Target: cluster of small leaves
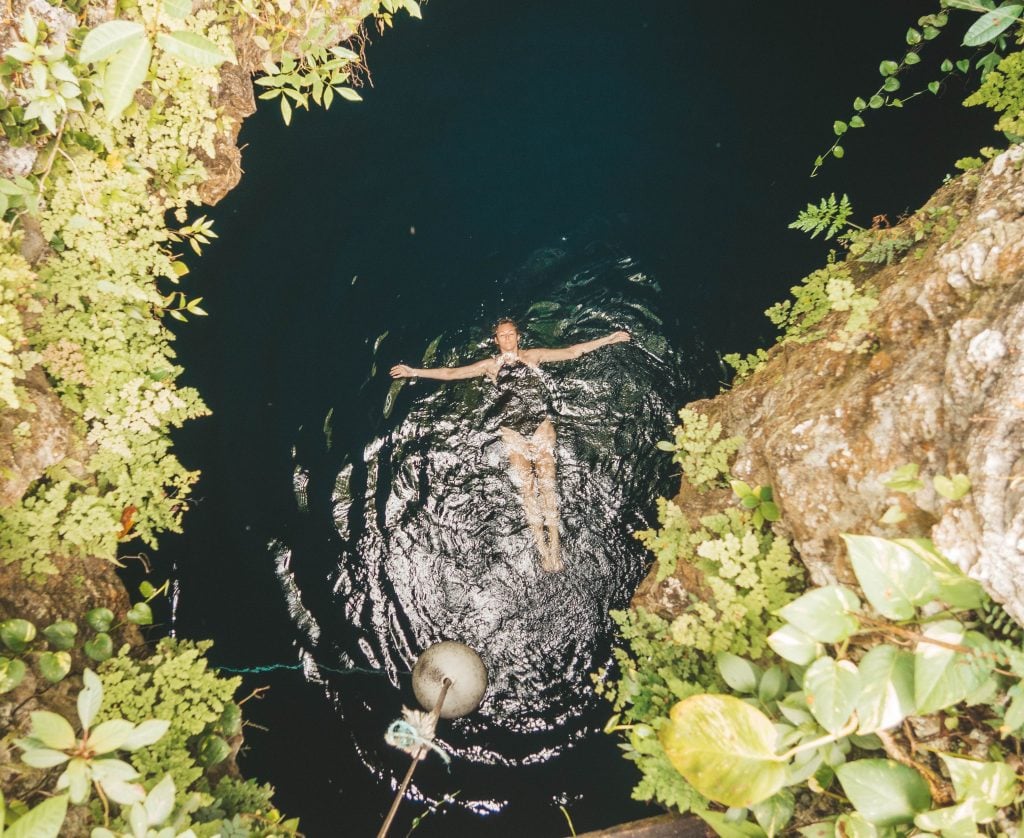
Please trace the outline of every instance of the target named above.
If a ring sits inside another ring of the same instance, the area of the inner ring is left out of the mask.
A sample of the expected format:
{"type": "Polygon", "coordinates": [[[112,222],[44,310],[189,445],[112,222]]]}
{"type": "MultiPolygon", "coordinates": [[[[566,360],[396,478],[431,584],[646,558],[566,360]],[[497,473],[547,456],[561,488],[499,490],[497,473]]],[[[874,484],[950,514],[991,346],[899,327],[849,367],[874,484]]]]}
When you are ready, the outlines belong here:
{"type": "Polygon", "coordinates": [[[670,441],[660,441],[656,444],[659,449],[673,454],[673,461],[681,466],[684,478],[695,488],[702,491],[722,483],[729,470],[729,460],[744,441],[739,437],[721,438],[722,429],[720,423],[711,424],[707,416],[687,408],[679,410],[680,425],[673,429],[674,440],[670,441]]]}
{"type": "MultiPolygon", "coordinates": [[[[14,235],[10,225],[0,221],[0,239],[8,242],[8,247],[0,247],[0,408],[16,409],[22,405],[16,382],[24,377],[28,370],[39,361],[39,354],[23,350],[28,341],[23,324],[22,311],[37,313],[41,307],[31,294],[34,276],[29,265],[15,249],[20,238],[14,235]]],[[[6,197],[0,187],[0,215],[7,209],[4,205],[6,197]]]]}
{"type": "Polygon", "coordinates": [[[920,53],[925,43],[937,37],[949,21],[948,9],[957,9],[980,15],[965,32],[963,46],[974,49],[992,43],[992,50],[973,60],[984,84],[1007,50],[1006,30],[1020,21],[1024,5],[1012,2],[997,4],[996,0],[942,0],[943,11],[919,17],[917,28],[911,26],[906,33],[907,52],[898,60],[887,59],[880,62],[879,72],[883,80],[877,91],[868,98],[858,97],[853,101],[853,115],[846,120],[836,120],[833,125],[834,141],[830,148],[817,157],[811,175],[815,175],[828,157],[842,158],[845,153],[843,139],[849,130],[865,127],[864,114],[887,107],[902,108],[905,103],[926,91],[938,95],[946,79],[954,74],[966,75],[971,71],[972,58],[943,59],[939,65],[941,76],[928,82],[922,89],[910,94],[896,95],[901,89],[900,75],[908,68],[922,63],[920,53]]]}
{"type": "MultiPolygon", "coordinates": [[[[31,665],[45,682],[52,684],[60,682],[71,672],[73,661],[72,653],[79,649],[90,660],[100,663],[113,655],[113,643],[110,633],[124,623],[115,624],[115,614],[108,608],[101,606],[88,610],[82,619],[88,631],[80,632],[76,621],[65,619],[56,621],[39,632],[35,624],[26,619],[14,617],[0,621],[0,642],[4,649],[4,655],[0,655],[0,695],[20,686],[31,665]]],[[[134,604],[126,614],[123,622],[142,626],[152,624],[153,616],[148,601],[166,589],[166,583],[159,591],[145,581],[144,595],[148,596],[147,601],[134,604]]]]}
{"type": "Polygon", "coordinates": [[[106,694],[100,717],[117,716],[130,720],[145,716],[169,720],[168,733],[155,745],[132,756],[132,762],[146,788],[167,774],[173,778],[177,792],[176,803],[183,815],[180,826],[191,826],[200,837],[221,830],[227,835],[232,823],[254,835],[295,833],[297,822],[284,820],[270,804],[271,789],[251,781],[210,784],[208,770],[231,755],[230,740],[241,731],[242,719],[239,705],[232,700],[241,679],[222,677],[209,668],[205,653],[212,644],[162,639],[151,656],[139,661],[122,652],[99,667],[106,694]]]}
{"type": "Polygon", "coordinates": [[[1024,51],[1019,50],[1004,57],[995,69],[987,75],[978,90],[966,99],[964,104],[968,106],[984,105],[995,111],[1001,116],[995,126],[996,130],[1003,131],[1011,142],[1024,142],[1024,51]]]}
{"type": "MultiPolygon", "coordinates": [[[[913,495],[925,488],[925,484],[919,477],[919,466],[915,463],[908,463],[893,470],[883,482],[883,486],[893,492],[909,495],[913,495]]],[[[961,473],[956,473],[950,476],[938,474],[932,478],[932,487],[937,494],[952,502],[958,502],[971,491],[972,485],[968,475],[961,473]]],[[[908,517],[899,503],[892,503],[879,520],[880,523],[890,525],[899,524],[908,517]]]]}
{"type": "Polygon", "coordinates": [[[870,312],[878,305],[869,288],[859,288],[852,278],[849,267],[844,263],[836,262],[833,252],[824,267],[813,272],[802,280],[801,284],[790,289],[794,299],[777,303],[765,312],[769,320],[782,332],[778,342],[802,344],[811,343],[826,337],[827,331],[818,327],[831,312],[848,312],[846,320],[835,332],[834,339],[827,344],[829,348],[839,351],[861,350],[864,343],[859,336],[868,328],[870,312]]]}
{"type": "Polygon", "coordinates": [[[817,205],[809,203],[805,209],[799,213],[797,219],[789,225],[789,229],[796,229],[809,234],[813,238],[824,231],[826,240],[833,238],[836,234],[844,232],[850,223],[849,219],[853,213],[853,208],[846,193],[839,200],[833,192],[828,198],[823,197],[817,205]]]}
{"type": "Polygon", "coordinates": [[[744,356],[739,353],[729,353],[722,356],[722,361],[734,369],[733,384],[744,380],[762,368],[768,357],[767,350],[759,348],[754,353],[750,353],[744,356]]]}
{"type": "Polygon", "coordinates": [[[734,822],[751,813],[758,825],[748,824],[744,835],[777,835],[792,819],[808,824],[808,813],[794,811],[802,787],[829,794],[834,802],[831,816],[809,828],[816,835],[910,835],[927,832],[948,838],[977,833],[983,824],[998,823],[1001,832],[1020,822],[1020,780],[1004,758],[1019,749],[1024,723],[1024,651],[1017,642],[982,635],[972,617],[984,609],[988,595],[924,540],[889,540],[865,536],[844,536],[852,567],[869,608],[852,588],[835,584],[811,590],[777,611],[786,622],[767,641],[779,658],[767,670],[733,655],[718,656],[719,674],[737,696],[701,693],[677,703],[658,732],[666,754],[686,780],[707,798],[734,808],[734,822]],[[935,714],[945,718],[928,748],[920,748],[904,734],[903,720],[935,714]],[[961,714],[970,720],[972,736],[957,736],[961,714]]]}

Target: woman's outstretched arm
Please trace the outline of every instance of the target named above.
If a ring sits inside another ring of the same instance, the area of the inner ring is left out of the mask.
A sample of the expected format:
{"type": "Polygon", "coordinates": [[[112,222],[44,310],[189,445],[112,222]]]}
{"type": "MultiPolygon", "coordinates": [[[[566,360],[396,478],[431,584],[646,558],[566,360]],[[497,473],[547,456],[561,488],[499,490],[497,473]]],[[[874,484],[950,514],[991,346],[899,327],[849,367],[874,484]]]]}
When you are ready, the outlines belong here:
{"type": "Polygon", "coordinates": [[[522,358],[529,363],[539,363],[577,359],[582,355],[611,344],[630,341],[631,337],[628,332],[620,330],[594,340],[583,342],[562,348],[540,348],[521,351],[522,358]]]}
{"type": "Polygon", "coordinates": [[[404,364],[398,364],[391,368],[390,374],[394,378],[421,377],[448,381],[466,379],[494,374],[494,359],[486,359],[469,365],[456,367],[414,368],[404,364]]]}

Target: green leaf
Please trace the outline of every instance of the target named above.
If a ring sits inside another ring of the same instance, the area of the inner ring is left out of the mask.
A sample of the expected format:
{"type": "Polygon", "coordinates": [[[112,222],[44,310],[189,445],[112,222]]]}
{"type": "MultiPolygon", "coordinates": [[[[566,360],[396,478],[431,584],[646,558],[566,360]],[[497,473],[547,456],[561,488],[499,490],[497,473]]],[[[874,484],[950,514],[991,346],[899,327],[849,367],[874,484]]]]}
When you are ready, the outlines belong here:
{"type": "Polygon", "coordinates": [[[912,493],[924,487],[923,482],[918,479],[919,467],[917,463],[908,463],[892,471],[888,479],[883,482],[883,486],[894,491],[906,493],[912,493]]]}
{"type": "Polygon", "coordinates": [[[967,31],[964,36],[963,45],[969,47],[976,47],[994,40],[1015,22],[1024,10],[1024,5],[1018,4],[1012,4],[1003,6],[980,17],[967,31]]]}
{"type": "Polygon", "coordinates": [[[157,43],[164,51],[191,66],[199,68],[208,67],[215,67],[227,61],[231,60],[231,56],[225,53],[213,42],[204,36],[197,33],[185,30],[179,30],[171,32],[163,32],[157,35],[157,43]]]}
{"type": "Polygon", "coordinates": [[[868,107],[868,103],[861,97],[857,97],[854,101],[853,106],[856,111],[863,111],[868,107]]]}
{"type": "Polygon", "coordinates": [[[795,803],[793,793],[786,788],[772,796],[773,797],[752,806],[752,811],[758,823],[769,838],[779,834],[785,829],[793,815],[795,803]]]}
{"type": "Polygon", "coordinates": [[[151,625],[153,621],[152,609],[146,602],[140,602],[133,605],[126,614],[126,620],[131,623],[138,625],[151,625]]]}
{"type": "Polygon", "coordinates": [[[950,478],[943,475],[938,475],[933,478],[933,484],[937,493],[952,501],[958,501],[968,493],[971,489],[971,482],[965,474],[959,473],[950,478]]]}
{"type": "Polygon", "coordinates": [[[130,736],[134,729],[134,724],[124,719],[112,719],[101,723],[88,733],[88,742],[91,749],[97,754],[106,754],[121,747],[124,741],[130,736]]]}
{"type": "Polygon", "coordinates": [[[868,821],[878,826],[886,826],[913,821],[915,815],[930,808],[931,798],[927,784],[918,772],[908,767],[887,759],[866,759],[846,763],[836,768],[836,774],[846,795],[859,813],[868,821]]]}
{"type": "Polygon", "coordinates": [[[747,807],[768,799],[779,791],[785,782],[787,770],[774,753],[776,734],[772,721],[762,713],[742,700],[730,696],[712,695],[696,695],[675,704],[670,713],[671,722],[660,729],[659,738],[671,763],[696,790],[710,799],[729,806],[747,807]]]}
{"type": "Polygon", "coordinates": [[[778,521],[780,517],[780,512],[776,504],[771,501],[764,501],[759,505],[759,510],[763,516],[765,521],[772,522],[778,521]]]}
{"type": "MultiPolygon", "coordinates": [[[[732,491],[741,499],[748,497],[754,494],[752,488],[744,481],[735,479],[729,481],[732,491]]],[[[669,447],[667,450],[675,451],[676,449],[675,445],[669,442],[669,447]]]]}
{"type": "Polygon", "coordinates": [[[920,32],[912,27],[909,27],[907,31],[905,39],[908,45],[916,45],[922,41],[922,36],[920,32]]]}
{"type": "Polygon", "coordinates": [[[174,807],[175,795],[175,787],[172,775],[168,773],[158,784],[151,789],[146,798],[144,806],[147,817],[147,825],[159,826],[169,817],[174,807]]]}
{"type": "Polygon", "coordinates": [[[839,145],[833,147],[832,154],[838,159],[844,158],[845,152],[843,147],[839,145]]]}
{"type": "Polygon", "coordinates": [[[973,798],[983,801],[996,808],[1002,808],[1010,805],[1016,798],[1020,785],[1013,769],[1004,762],[994,762],[970,760],[945,753],[939,753],[949,772],[954,788],[956,801],[962,801],[973,798]]]}
{"type": "Polygon", "coordinates": [[[83,679],[84,687],[79,693],[77,700],[78,715],[84,730],[88,730],[97,714],[102,703],[103,689],[99,678],[91,669],[86,668],[83,673],[83,679]]]}
{"type": "Polygon", "coordinates": [[[35,711],[30,714],[31,720],[31,728],[30,737],[40,742],[48,748],[59,750],[66,750],[74,747],[77,740],[73,729],[68,721],[62,716],[56,713],[48,711],[35,711]]]}
{"type": "Polygon", "coordinates": [[[85,620],[88,626],[97,632],[108,632],[112,625],[114,620],[114,614],[110,609],[103,607],[99,607],[90,610],[85,615],[85,620]]]}
{"type": "Polygon", "coordinates": [[[291,106],[286,96],[282,96],[280,99],[280,108],[283,120],[286,125],[290,125],[292,110],[291,106]]]}
{"type": "Polygon", "coordinates": [[[767,704],[781,697],[785,692],[788,681],[788,677],[782,668],[776,665],[768,668],[760,680],[757,691],[759,701],[763,704],[767,704]]]}
{"type": "Polygon", "coordinates": [[[836,120],[833,127],[835,133],[838,137],[847,132],[848,126],[845,122],[840,120],[836,120]]]}
{"type": "Polygon", "coordinates": [[[861,603],[855,594],[848,588],[836,585],[831,585],[812,590],[785,606],[776,613],[805,634],[815,640],[826,643],[839,643],[859,628],[859,620],[851,612],[859,611],[861,603]]]}
{"type": "Polygon", "coordinates": [[[861,659],[858,665],[861,679],[862,691],[857,703],[857,711],[860,724],[858,730],[862,734],[893,728],[914,712],[914,662],[913,655],[889,645],[881,645],[873,648],[861,659]]]}
{"type": "Polygon", "coordinates": [[[961,624],[953,620],[944,620],[929,625],[922,634],[922,640],[916,644],[914,656],[914,678],[916,715],[926,715],[959,703],[984,680],[984,675],[964,654],[946,647],[963,645],[965,630],[961,624]],[[948,645],[938,645],[927,640],[935,640],[948,645]]]}
{"type": "Polygon", "coordinates": [[[940,591],[939,583],[929,566],[920,560],[915,553],[897,542],[877,537],[842,534],[854,571],[867,599],[880,614],[892,620],[907,620],[914,616],[916,607],[931,601],[937,597],[940,591]]]}
{"type": "Polygon", "coordinates": [[[917,815],[913,822],[921,829],[936,834],[940,834],[945,838],[975,838],[979,834],[978,823],[989,821],[997,814],[995,808],[983,801],[972,799],[956,805],[926,812],[917,815]]]}
{"type": "Polygon", "coordinates": [[[100,89],[100,95],[107,113],[107,118],[112,121],[117,119],[133,100],[135,93],[147,76],[152,52],[150,41],[144,37],[126,46],[117,53],[107,66],[100,89]]]}
{"type": "Polygon", "coordinates": [[[883,60],[879,66],[879,72],[884,77],[888,77],[898,72],[899,66],[897,62],[890,60],[883,60]]]}
{"type": "Polygon", "coordinates": [[[941,30],[934,26],[928,25],[923,28],[923,36],[925,40],[931,40],[941,34],[941,30]]]}
{"type": "Polygon", "coordinates": [[[896,831],[891,827],[879,827],[868,821],[858,812],[854,811],[839,816],[836,821],[836,834],[848,838],[896,838],[896,831]]]}
{"type": "Polygon", "coordinates": [[[927,88],[930,92],[937,95],[941,87],[940,82],[936,81],[932,81],[928,83],[927,88]]]}
{"type": "Polygon", "coordinates": [[[45,800],[20,818],[3,832],[4,838],[58,838],[64,821],[68,804],[68,795],[59,795],[45,800]]]}
{"type": "Polygon", "coordinates": [[[348,87],[334,87],[334,90],[346,100],[355,102],[362,101],[362,97],[354,90],[348,87]]]}
{"type": "Polygon", "coordinates": [[[230,755],[231,748],[223,738],[215,734],[211,734],[204,737],[200,740],[198,754],[198,759],[201,764],[208,767],[223,761],[230,755]]]}
{"type": "Polygon", "coordinates": [[[692,812],[707,823],[719,838],[765,838],[765,834],[760,827],[747,821],[735,821],[726,818],[726,813],[696,808],[692,812]]]}
{"type": "Polygon", "coordinates": [[[850,661],[836,661],[826,655],[818,659],[809,666],[804,675],[803,686],[806,699],[812,713],[821,725],[830,733],[836,733],[848,722],[860,696],[861,682],[857,667],[850,661]]]}
{"type": "Polygon", "coordinates": [[[132,751],[154,744],[166,733],[170,725],[170,721],[161,719],[148,719],[135,726],[133,731],[125,738],[120,747],[125,750],[132,751]]]}
{"type": "Polygon", "coordinates": [[[70,758],[67,754],[61,751],[49,748],[27,747],[22,755],[22,760],[25,764],[35,768],[48,769],[67,762],[70,758]]]}
{"type": "Polygon", "coordinates": [[[944,73],[950,73],[953,69],[953,63],[948,59],[944,59],[940,66],[940,71],[944,73]]]}
{"type": "Polygon", "coordinates": [[[145,40],[145,27],[140,23],[122,20],[113,20],[102,24],[91,30],[84,39],[78,57],[79,62],[83,64],[100,61],[126,48],[132,47],[145,40]]]}
{"type": "Polygon", "coordinates": [[[743,694],[751,695],[755,693],[760,675],[760,671],[755,665],[743,658],[727,652],[717,654],[716,660],[718,669],[727,685],[737,692],[743,694]]]}
{"type": "Polygon", "coordinates": [[[921,59],[919,54],[915,52],[908,52],[904,58],[904,64],[908,66],[912,66],[920,63],[921,59]]]}
{"type": "Polygon", "coordinates": [[[816,640],[792,625],[785,625],[766,638],[769,645],[781,658],[801,666],[809,665],[821,652],[821,646],[816,640]]]}
{"type": "Polygon", "coordinates": [[[939,553],[929,539],[894,539],[895,543],[899,544],[914,552],[923,562],[929,566],[940,587],[938,598],[949,605],[958,608],[972,610],[981,607],[984,602],[988,600],[988,596],[978,582],[970,578],[959,568],[939,553]]]}
{"type": "Polygon", "coordinates": [[[969,71],[970,67],[970,63],[969,59],[961,59],[956,62],[956,67],[960,72],[965,74],[969,71]]]}
{"type": "Polygon", "coordinates": [[[23,619],[9,619],[0,623],[0,640],[12,651],[16,653],[24,652],[36,636],[36,629],[33,623],[23,619]]]}
{"type": "Polygon", "coordinates": [[[888,525],[894,525],[906,520],[907,516],[897,504],[890,506],[879,520],[880,523],[888,525]]]}
{"type": "Polygon", "coordinates": [[[171,17],[182,21],[192,13],[192,4],[191,0],[164,0],[163,7],[166,14],[171,17]]]}
{"type": "Polygon", "coordinates": [[[64,650],[55,652],[45,652],[41,654],[38,660],[39,671],[48,682],[55,683],[61,681],[70,671],[72,660],[70,654],[64,650]]]}
{"type": "Polygon", "coordinates": [[[887,92],[895,92],[900,88],[901,84],[898,78],[894,76],[888,76],[883,83],[883,89],[887,92]]]}
{"type": "Polygon", "coordinates": [[[675,452],[677,449],[675,443],[665,440],[661,440],[656,443],[656,446],[659,450],[667,452],[675,452]]]}
{"type": "Polygon", "coordinates": [[[111,637],[106,632],[101,632],[94,637],[83,644],[83,650],[89,658],[97,662],[102,662],[110,658],[113,653],[113,645],[111,637]]]}
{"type": "Polygon", "coordinates": [[[61,651],[65,651],[71,649],[74,644],[78,629],[74,622],[67,620],[63,620],[54,623],[44,629],[42,633],[50,645],[54,650],[61,651]]]}
{"type": "Polygon", "coordinates": [[[849,124],[851,128],[859,128],[864,127],[865,124],[863,118],[858,115],[855,115],[850,119],[849,124]]]}
{"type": "Polygon", "coordinates": [[[870,99],[868,103],[869,108],[874,109],[878,109],[884,106],[884,100],[882,96],[875,94],[870,99]]]}
{"type": "Polygon", "coordinates": [[[9,659],[4,657],[0,657],[0,694],[9,692],[17,687],[22,681],[27,671],[27,667],[23,661],[19,659],[9,659]]]}
{"type": "Polygon", "coordinates": [[[57,790],[69,789],[69,798],[71,803],[77,805],[83,803],[88,799],[90,791],[90,773],[88,761],[79,757],[70,760],[67,767],[58,779],[57,790]]]}

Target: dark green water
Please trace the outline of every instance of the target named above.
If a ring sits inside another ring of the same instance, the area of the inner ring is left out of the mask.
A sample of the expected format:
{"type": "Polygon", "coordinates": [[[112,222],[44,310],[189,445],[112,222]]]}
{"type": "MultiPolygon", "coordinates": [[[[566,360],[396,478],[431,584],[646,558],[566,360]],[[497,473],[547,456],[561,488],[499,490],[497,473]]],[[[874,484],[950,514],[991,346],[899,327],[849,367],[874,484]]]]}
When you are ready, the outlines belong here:
{"type": "MultiPolygon", "coordinates": [[[[307,662],[307,671],[253,675],[246,683],[273,687],[246,710],[267,732],[251,731],[244,769],[277,785],[281,808],[302,817],[308,835],[373,835],[408,760],[382,743],[383,729],[412,700],[404,672],[424,644],[457,635],[483,647],[495,686],[479,714],[441,730],[456,756],[450,773],[433,757],[416,771],[416,793],[422,801],[460,794],[416,828],[416,835],[566,835],[563,804],[580,832],[653,812],[628,798],[635,774],[600,728],[609,711],[586,692],[588,671],[604,662],[612,641],[606,609],[624,604],[646,561],[628,534],[650,516],[655,495],[672,489],[670,466],[651,452],[678,405],[718,389],[717,352],[749,351],[772,340],[761,311],[822,260],[822,247],[784,228],[806,202],[833,191],[848,192],[863,221],[919,206],[959,157],[986,141],[987,117],[958,108],[959,91],[879,115],[848,144],[848,157],[811,182],[806,175],[854,96],[874,92],[879,59],[898,55],[906,29],[927,4],[842,4],[539,3],[493,4],[432,0],[422,22],[404,19],[368,50],[375,81],[360,103],[297,116],[288,130],[271,107],[245,124],[244,181],[213,213],[220,239],[190,274],[188,292],[204,295],[211,316],[180,331],[179,354],[215,414],[179,434],[179,451],[205,474],[183,536],[166,540],[160,559],[176,569],[176,632],[215,640],[214,660],[227,666],[307,662]],[[417,361],[438,335],[440,356],[461,363],[483,357],[488,324],[501,314],[528,315],[534,344],[585,339],[614,328],[631,328],[637,340],[550,370],[560,402],[559,461],[567,573],[538,577],[502,466],[473,422],[488,391],[481,385],[405,387],[385,418],[389,365],[417,361]],[[336,675],[324,668],[379,668],[385,675],[336,675]]],[[[392,833],[402,836],[427,803],[408,800],[392,833]]]]}

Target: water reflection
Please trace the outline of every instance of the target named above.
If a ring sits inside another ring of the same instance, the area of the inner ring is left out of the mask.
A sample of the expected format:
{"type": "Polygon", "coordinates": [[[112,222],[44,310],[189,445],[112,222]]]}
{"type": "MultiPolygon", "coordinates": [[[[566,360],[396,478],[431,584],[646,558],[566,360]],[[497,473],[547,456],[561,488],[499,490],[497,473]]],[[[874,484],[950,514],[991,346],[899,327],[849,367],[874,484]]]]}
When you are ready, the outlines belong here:
{"type": "MultiPolygon", "coordinates": [[[[565,346],[626,328],[633,340],[543,368],[553,396],[564,571],[549,574],[540,569],[534,543],[495,428],[485,420],[498,394],[486,378],[446,383],[424,381],[392,387],[381,405],[382,429],[359,451],[296,464],[294,487],[297,503],[314,519],[329,517],[334,536],[327,556],[322,546],[278,544],[278,574],[294,620],[308,639],[307,658],[331,666],[379,666],[397,686],[422,649],[440,640],[458,640],[480,651],[491,685],[478,712],[441,728],[440,740],[462,766],[524,766],[549,761],[594,727],[589,674],[606,662],[611,644],[608,610],[624,606],[642,575],[647,559],[630,532],[640,526],[670,466],[654,443],[666,435],[684,387],[680,361],[663,336],[658,284],[626,255],[601,247],[578,254],[556,249],[540,250],[502,284],[500,313],[518,319],[525,346],[565,346]]],[[[384,776],[379,710],[310,665],[309,671],[353,724],[355,744],[369,770],[384,776]]],[[[468,364],[495,353],[487,322],[480,322],[427,341],[422,358],[380,358],[378,376],[397,359],[415,366],[468,364]]],[[[486,777],[468,785],[457,803],[482,812],[505,804],[487,797],[486,777]]],[[[331,445],[334,415],[324,425],[324,451],[331,445]]]]}

